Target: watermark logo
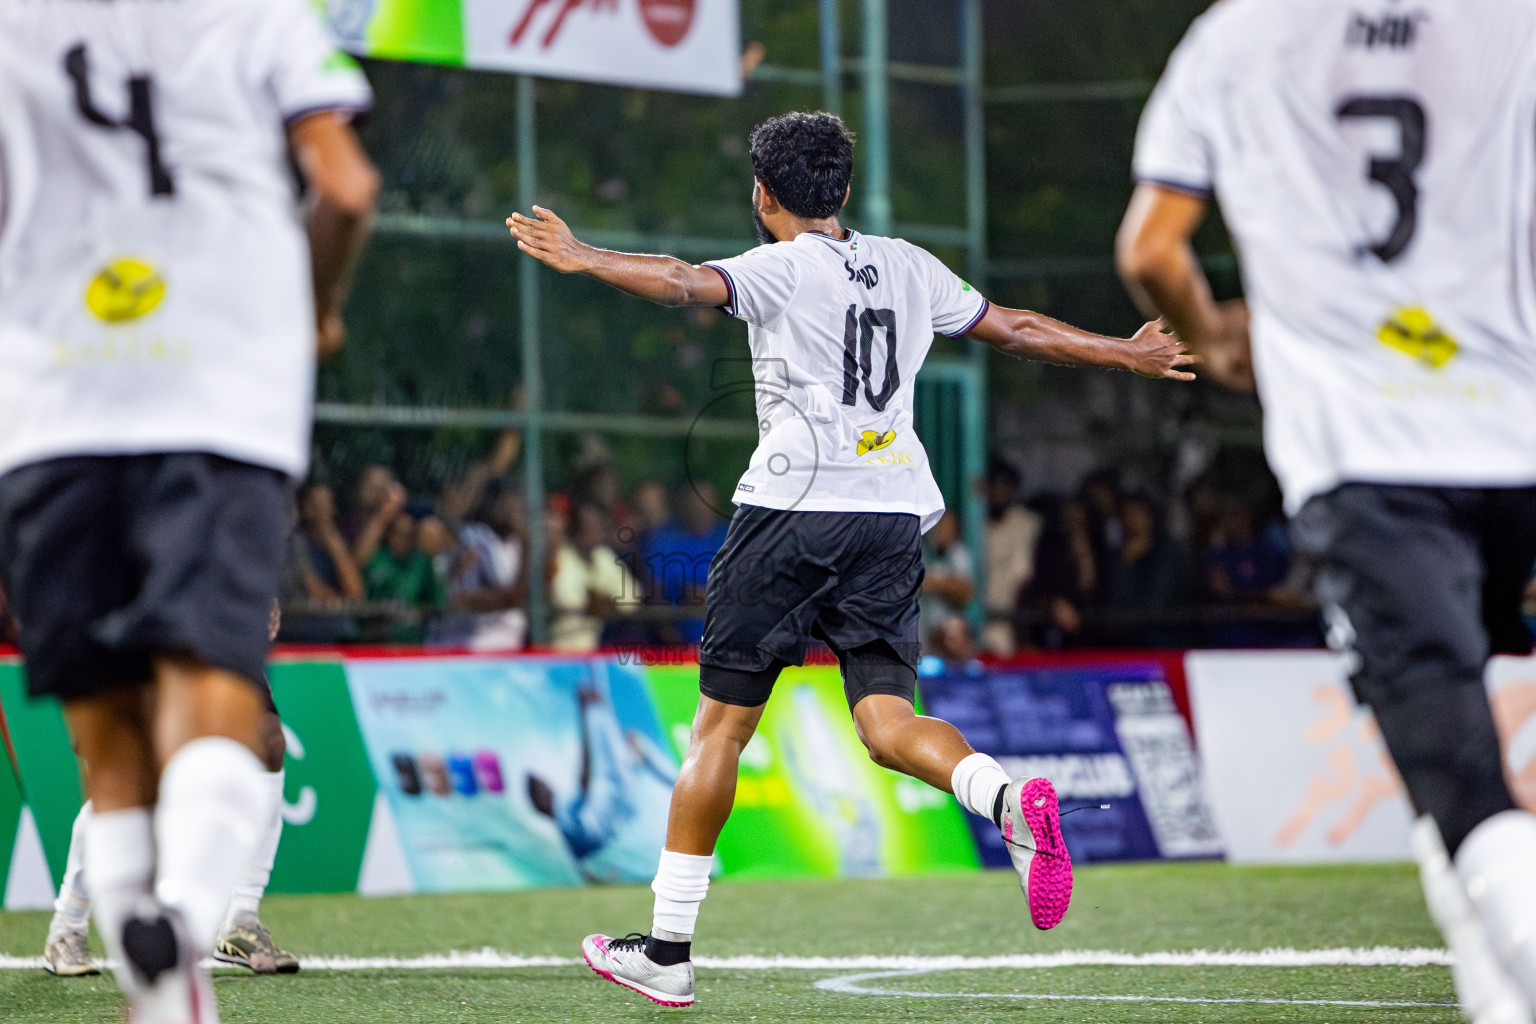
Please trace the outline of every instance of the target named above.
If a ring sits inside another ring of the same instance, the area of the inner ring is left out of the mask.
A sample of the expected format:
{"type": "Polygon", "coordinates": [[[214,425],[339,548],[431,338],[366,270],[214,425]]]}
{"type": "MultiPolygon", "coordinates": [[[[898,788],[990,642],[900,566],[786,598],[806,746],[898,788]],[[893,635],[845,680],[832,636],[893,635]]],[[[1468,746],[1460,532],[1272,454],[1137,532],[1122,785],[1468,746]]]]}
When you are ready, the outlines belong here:
{"type": "MultiPolygon", "coordinates": [[[[684,439],[684,468],[690,488],[720,516],[729,519],[734,512],[729,501],[717,500],[711,488],[702,486],[716,468],[710,443],[718,438],[717,423],[739,417],[741,403],[751,401],[760,441],[754,458],[773,479],[786,482],[776,495],[773,508],[796,509],[814,487],[822,456],[822,440],[810,411],[804,406],[803,389],[792,386],[788,363],[782,358],[717,359],[711,374],[712,395],[694,419],[684,439]]],[[[757,495],[758,484],[737,484],[735,494],[757,495]]]]}

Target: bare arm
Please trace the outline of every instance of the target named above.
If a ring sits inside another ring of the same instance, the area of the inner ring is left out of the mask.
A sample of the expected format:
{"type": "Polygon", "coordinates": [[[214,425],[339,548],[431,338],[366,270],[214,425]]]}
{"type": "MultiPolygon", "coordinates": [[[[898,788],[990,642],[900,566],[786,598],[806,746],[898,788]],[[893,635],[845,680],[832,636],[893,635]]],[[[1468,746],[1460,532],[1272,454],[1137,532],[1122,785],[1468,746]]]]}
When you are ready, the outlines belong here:
{"type": "Polygon", "coordinates": [[[382,543],[389,526],[404,508],[408,500],[408,494],[402,485],[395,483],[390,486],[389,492],[382,505],[372,513],[363,525],[350,549],[351,557],[357,567],[366,567],[382,543]]]}
{"type": "Polygon", "coordinates": [[[376,200],[380,185],[379,177],[347,120],[334,112],[322,112],[301,119],[289,128],[289,142],[299,167],[314,195],[305,221],[310,243],[317,322],[317,353],[321,358],[341,348],[346,336],[340,315],[347,299],[356,262],[372,230],[376,200]]]}
{"type": "Polygon", "coordinates": [[[1251,391],[1254,386],[1248,342],[1246,306],[1241,302],[1217,303],[1190,240],[1205,216],[1207,200],[1161,186],[1144,183],[1137,186],[1116,240],[1116,258],[1119,271],[1132,297],[1145,315],[1160,315],[1205,363],[1209,374],[1219,383],[1234,390],[1251,391]]]}
{"type": "Polygon", "coordinates": [[[993,347],[1003,353],[1021,358],[1052,363],[1129,370],[1147,377],[1187,381],[1195,379],[1194,374],[1176,369],[1199,361],[1185,353],[1182,341],[1164,332],[1159,322],[1147,323],[1129,339],[1108,337],[1081,330],[1038,313],[993,305],[968,335],[993,347]]]}
{"type": "MultiPolygon", "coordinates": [[[[338,585],[334,596],[346,601],[362,601],[366,594],[365,584],[360,570],[339,531],[333,523],[320,528],[317,543],[331,560],[335,569],[338,585]]],[[[328,591],[332,590],[317,578],[317,582],[328,591]]]]}
{"type": "Polygon", "coordinates": [[[533,206],[537,219],[515,213],[507,219],[507,225],[521,250],[561,273],[582,273],[632,295],[667,306],[726,306],[729,301],[729,293],[721,274],[706,267],[691,265],[672,256],[628,254],[594,248],[576,239],[567,224],[550,210],[533,206]]]}

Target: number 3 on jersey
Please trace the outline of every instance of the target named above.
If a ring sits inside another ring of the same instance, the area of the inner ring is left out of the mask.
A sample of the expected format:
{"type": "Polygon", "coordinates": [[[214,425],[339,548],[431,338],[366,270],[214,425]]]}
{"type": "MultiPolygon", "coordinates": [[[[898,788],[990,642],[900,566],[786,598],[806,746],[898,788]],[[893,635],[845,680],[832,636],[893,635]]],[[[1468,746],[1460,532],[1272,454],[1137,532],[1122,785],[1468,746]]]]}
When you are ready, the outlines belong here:
{"type": "Polygon", "coordinates": [[[89,76],[89,65],[86,46],[82,43],[69,50],[64,59],[64,71],[73,82],[76,105],[81,115],[90,123],[109,130],[127,129],[141,135],[146,145],[146,156],[151,196],[169,196],[175,193],[174,178],[162,161],[161,142],[156,126],[153,101],[153,79],[146,76],[133,76],[126,80],[129,103],[129,114],[124,120],[115,120],[100,111],[93,99],[89,76]]]}
{"type": "Polygon", "coordinates": [[[857,305],[850,305],[846,311],[843,360],[844,378],[842,405],[856,406],[859,382],[862,378],[865,398],[875,411],[882,412],[900,385],[899,369],[897,361],[897,333],[895,312],[889,309],[865,309],[859,313],[857,305]],[[876,329],[885,331],[886,355],[884,381],[878,394],[872,391],[872,356],[876,329]]]}
{"type": "Polygon", "coordinates": [[[1386,187],[1396,201],[1398,209],[1397,220],[1385,239],[1364,247],[1385,262],[1391,263],[1407,248],[1417,228],[1418,189],[1414,174],[1424,160],[1427,129],[1426,113],[1418,100],[1404,96],[1357,96],[1344,99],[1334,113],[1338,120],[1375,118],[1396,121],[1399,128],[1399,155],[1393,158],[1371,157],[1367,169],[1368,178],[1386,187]]]}

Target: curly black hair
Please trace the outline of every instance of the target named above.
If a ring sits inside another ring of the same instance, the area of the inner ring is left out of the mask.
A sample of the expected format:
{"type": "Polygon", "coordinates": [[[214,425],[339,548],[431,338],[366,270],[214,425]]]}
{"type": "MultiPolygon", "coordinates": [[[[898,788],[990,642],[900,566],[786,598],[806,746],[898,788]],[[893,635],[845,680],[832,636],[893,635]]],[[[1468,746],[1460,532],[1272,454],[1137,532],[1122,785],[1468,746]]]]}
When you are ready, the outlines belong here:
{"type": "Polygon", "coordinates": [[[792,112],[768,120],[757,126],[750,137],[750,153],[754,175],[788,212],[800,217],[820,219],[836,215],[844,204],[852,174],[854,138],[838,116],[824,112],[792,112]]]}

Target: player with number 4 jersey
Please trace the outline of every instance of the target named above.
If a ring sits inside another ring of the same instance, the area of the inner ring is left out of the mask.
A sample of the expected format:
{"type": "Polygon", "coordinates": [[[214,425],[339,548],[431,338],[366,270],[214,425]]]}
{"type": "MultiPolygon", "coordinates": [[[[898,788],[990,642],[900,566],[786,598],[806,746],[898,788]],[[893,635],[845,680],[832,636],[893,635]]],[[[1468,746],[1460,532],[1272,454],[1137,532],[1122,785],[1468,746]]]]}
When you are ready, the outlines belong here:
{"type": "MultiPolygon", "coordinates": [[[[316,356],[338,347],[352,269],[370,230],[379,180],[349,122],[372,98],[358,66],[334,47],[309,0],[0,0],[0,580],[15,609],[30,695],[58,699],[79,756],[91,809],[77,829],[92,911],[134,1024],[216,1024],[218,1017],[205,955],[218,954],[257,969],[277,968],[278,951],[255,917],[249,872],[270,864],[281,775],[281,734],[263,677],[295,480],[307,471],[316,356]],[[309,195],[300,205],[295,166],[309,195]]],[[[85,970],[83,940],[49,952],[54,970],[85,970]]]]}
{"type": "Polygon", "coordinates": [[[671,306],[717,306],[748,323],[760,441],[735,492],[736,511],[707,581],[699,702],[690,747],[673,792],[666,841],[655,881],[655,913],[650,934],[587,937],[581,950],[594,971],[659,1003],[684,1006],[695,1001],[690,937],[708,885],[715,845],[733,803],[739,756],[756,729],[777,676],[785,666],[801,664],[811,639],[826,641],[838,657],[856,730],[875,762],[953,793],[965,808],[996,823],[1010,847],[1035,926],[1049,929],[1060,921],[1070,901],[1072,873],[1053,786],[1044,778],[1011,779],[992,757],[974,752],[953,725],[914,714],[922,533],[940,517],[944,506],[913,424],[914,385],[935,333],[975,338],[1011,356],[1131,371],[1155,378],[1192,379],[1183,345],[1152,322],[1128,340],[1090,334],[1037,314],[992,305],[933,256],[902,239],[870,236],[842,227],[837,218],[850,193],[853,141],[840,120],[829,114],[792,113],[766,121],[752,133],[752,218],[763,245],[741,256],[694,266],[670,257],[608,252],[582,244],[553,212],[539,208],[507,219],[520,250],[561,272],[583,273],[633,295],[671,306]]]}

